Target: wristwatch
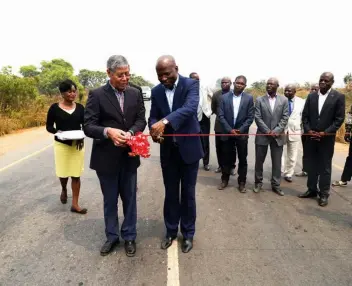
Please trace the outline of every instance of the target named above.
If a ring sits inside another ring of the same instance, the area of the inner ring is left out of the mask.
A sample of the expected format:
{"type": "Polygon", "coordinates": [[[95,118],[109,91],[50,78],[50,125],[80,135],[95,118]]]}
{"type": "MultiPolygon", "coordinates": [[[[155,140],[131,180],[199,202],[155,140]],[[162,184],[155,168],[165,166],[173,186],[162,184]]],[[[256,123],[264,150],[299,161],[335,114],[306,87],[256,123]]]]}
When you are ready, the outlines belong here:
{"type": "Polygon", "coordinates": [[[169,122],[168,120],[164,118],[162,121],[163,124],[167,125],[169,122]]]}

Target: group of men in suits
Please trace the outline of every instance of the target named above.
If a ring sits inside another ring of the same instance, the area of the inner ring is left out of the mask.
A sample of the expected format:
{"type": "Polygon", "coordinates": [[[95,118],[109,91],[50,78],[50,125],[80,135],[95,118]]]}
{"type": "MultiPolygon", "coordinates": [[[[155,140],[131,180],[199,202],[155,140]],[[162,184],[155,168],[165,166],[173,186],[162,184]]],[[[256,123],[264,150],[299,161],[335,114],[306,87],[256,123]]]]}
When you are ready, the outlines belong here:
{"type": "Polygon", "coordinates": [[[344,95],[332,89],[334,78],[331,73],[323,73],[320,78],[318,86],[314,85],[306,101],[296,95],[296,89],[294,85],[287,85],[284,90],[285,97],[277,94],[279,83],[277,79],[271,78],[267,81],[266,88],[267,93],[263,96],[257,98],[254,106],[252,96],[244,92],[247,79],[243,76],[239,76],[235,79],[233,92],[230,90],[231,82],[228,78],[222,78],[222,89],[213,95],[212,102],[217,109],[212,111],[217,114],[215,125],[217,136],[216,145],[219,167],[222,173],[220,185],[218,189],[222,190],[227,187],[232,169],[237,156],[238,160],[238,190],[242,193],[247,192],[245,187],[247,171],[248,135],[250,125],[255,121],[257,128],[255,140],[255,185],[253,191],[259,194],[263,185],[263,166],[269,147],[272,161],[271,187],[273,191],[283,197],[284,193],[280,186],[282,172],[286,182],[291,182],[297,160],[299,142],[302,141],[303,149],[303,170],[296,176],[308,176],[308,191],[298,197],[304,198],[309,197],[317,197],[318,193],[317,184],[319,180],[319,206],[327,206],[331,179],[331,162],[334,150],[335,134],[344,121],[345,103],[344,95]],[[286,146],[286,151],[284,154],[284,146],[286,146]]]}
{"type": "MultiPolygon", "coordinates": [[[[144,103],[140,90],[129,85],[130,69],[127,58],[116,54],[107,60],[107,73],[109,77],[107,84],[90,92],[86,106],[84,121],[84,133],[94,139],[91,157],[90,168],[96,171],[100,184],[104,202],[104,214],[106,241],[100,251],[101,255],[108,255],[120,241],[120,236],[124,239],[126,256],[134,256],[136,252],[136,230],[137,208],[136,202],[137,176],[137,169],[140,165],[139,157],[131,157],[126,142],[138,132],[143,132],[147,124],[153,141],[160,144],[160,160],[165,190],[164,208],[163,213],[166,232],[161,242],[161,249],[168,249],[177,237],[180,228],[183,238],[180,249],[187,254],[193,247],[193,238],[195,234],[196,210],[196,197],[195,192],[200,159],[206,167],[210,162],[203,157],[210,151],[199,135],[210,131],[210,111],[203,106],[200,94],[199,76],[195,73],[189,79],[180,75],[174,58],[168,55],[160,57],[156,64],[156,71],[160,84],[152,89],[150,117],[146,121],[144,103]],[[119,235],[119,227],[117,203],[119,195],[122,201],[124,219],[119,235]]],[[[244,92],[247,82],[245,76],[238,76],[234,83],[234,90],[230,91],[231,82],[228,78],[224,78],[216,112],[218,116],[217,123],[221,128],[217,132],[227,133],[217,139],[217,151],[219,159],[219,167],[222,173],[221,189],[226,187],[234,166],[234,154],[238,155],[238,190],[246,193],[248,141],[249,129],[254,119],[257,125],[255,176],[255,192],[259,192],[263,182],[263,165],[269,145],[272,159],[272,190],[283,196],[280,186],[281,172],[281,158],[288,131],[300,131],[298,122],[299,112],[295,112],[295,108],[301,109],[302,105],[299,100],[293,97],[294,91],[293,86],[287,86],[285,90],[286,97],[276,94],[280,83],[274,78],[269,79],[266,86],[267,94],[257,99],[255,105],[251,95],[244,92]],[[292,124],[288,124],[290,116],[294,118],[292,124]]],[[[331,163],[336,132],[344,120],[345,97],[332,89],[333,75],[325,72],[320,79],[320,88],[318,92],[310,94],[304,107],[302,118],[305,132],[310,135],[307,141],[308,171],[308,191],[300,197],[310,197],[318,194],[317,182],[319,178],[320,205],[327,205],[331,173],[331,163]]],[[[292,170],[291,156],[289,156],[286,171],[287,177],[291,176],[292,170]]],[[[297,144],[295,138],[289,147],[288,152],[297,144]]]]}

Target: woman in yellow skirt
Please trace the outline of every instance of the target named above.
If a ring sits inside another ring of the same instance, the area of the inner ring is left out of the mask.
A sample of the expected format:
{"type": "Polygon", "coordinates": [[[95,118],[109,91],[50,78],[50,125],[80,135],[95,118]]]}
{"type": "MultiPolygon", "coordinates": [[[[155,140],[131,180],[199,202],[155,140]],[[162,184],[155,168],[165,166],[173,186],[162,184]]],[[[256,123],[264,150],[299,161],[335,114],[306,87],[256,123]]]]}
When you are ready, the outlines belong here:
{"type": "MultiPolygon", "coordinates": [[[[71,212],[82,214],[87,214],[87,208],[81,208],[78,203],[81,183],[80,179],[84,166],[84,143],[83,139],[79,140],[61,140],[55,135],[54,150],[56,174],[59,177],[62,189],[60,199],[63,204],[67,204],[67,185],[69,177],[71,177],[72,197],[72,201],[71,212]]],[[[82,128],[84,117],[84,106],[75,102],[77,94],[77,86],[72,80],[66,80],[59,84],[59,89],[62,96],[63,100],[58,103],[54,103],[49,109],[47,116],[46,128],[48,132],[55,134],[63,131],[82,130],[82,128]]]]}

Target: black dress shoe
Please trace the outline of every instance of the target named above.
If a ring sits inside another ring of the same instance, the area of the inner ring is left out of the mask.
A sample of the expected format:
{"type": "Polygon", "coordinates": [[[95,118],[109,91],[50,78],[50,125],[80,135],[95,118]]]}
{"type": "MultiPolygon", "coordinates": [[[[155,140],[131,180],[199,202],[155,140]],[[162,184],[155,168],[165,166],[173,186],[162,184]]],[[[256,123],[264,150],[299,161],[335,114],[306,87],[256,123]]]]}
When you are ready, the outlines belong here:
{"type": "Polygon", "coordinates": [[[119,239],[114,242],[110,242],[112,241],[107,240],[101,248],[100,252],[101,256],[105,256],[109,254],[114,248],[118,243],[119,245],[119,239]]]}
{"type": "Polygon", "coordinates": [[[239,185],[238,189],[240,193],[246,193],[245,183],[239,183],[239,185]]]}
{"type": "Polygon", "coordinates": [[[328,198],[324,196],[320,197],[318,202],[319,206],[324,207],[328,205],[328,198]]]}
{"type": "Polygon", "coordinates": [[[182,244],[181,248],[183,253],[188,253],[193,247],[193,239],[184,239],[182,243],[182,244]]]}
{"type": "Polygon", "coordinates": [[[206,171],[210,171],[210,166],[208,165],[204,165],[204,170],[206,171]]]}
{"type": "Polygon", "coordinates": [[[162,240],[161,245],[161,249],[165,249],[169,248],[172,244],[173,240],[176,239],[176,236],[168,236],[162,240]]]}
{"type": "Polygon", "coordinates": [[[222,171],[221,167],[218,167],[215,171],[215,173],[221,173],[222,171]]]}
{"type": "Polygon", "coordinates": [[[308,189],[305,193],[298,195],[299,198],[315,198],[317,197],[317,193],[318,192],[314,191],[308,189]]]}
{"type": "Polygon", "coordinates": [[[126,254],[128,257],[132,257],[135,256],[136,250],[136,244],[134,240],[127,240],[126,242],[125,240],[125,244],[124,246],[126,254]]]}
{"type": "Polygon", "coordinates": [[[224,190],[228,185],[228,181],[222,181],[218,188],[218,190],[224,190]]]}
{"type": "Polygon", "coordinates": [[[281,196],[284,196],[284,192],[279,188],[272,188],[272,190],[276,193],[281,196]]]}

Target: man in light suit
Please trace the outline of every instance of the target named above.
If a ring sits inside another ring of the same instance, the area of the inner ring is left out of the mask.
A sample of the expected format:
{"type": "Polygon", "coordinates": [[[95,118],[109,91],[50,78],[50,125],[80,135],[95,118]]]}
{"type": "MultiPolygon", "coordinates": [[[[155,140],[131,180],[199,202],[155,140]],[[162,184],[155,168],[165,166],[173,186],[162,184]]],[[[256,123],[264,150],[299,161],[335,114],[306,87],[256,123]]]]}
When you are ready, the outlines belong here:
{"type": "MultiPolygon", "coordinates": [[[[199,95],[199,104],[198,108],[197,115],[201,130],[202,134],[209,134],[210,132],[210,117],[212,113],[209,102],[208,101],[208,95],[206,90],[203,90],[200,86],[199,95]]],[[[210,147],[209,136],[201,136],[201,140],[204,153],[203,162],[203,167],[205,171],[210,171],[209,161],[210,153],[210,147]]],[[[199,75],[195,72],[193,72],[188,76],[192,79],[199,81],[199,75]]]]}
{"type": "MultiPolygon", "coordinates": [[[[309,139],[308,136],[304,135],[302,135],[301,138],[303,152],[302,161],[302,170],[296,174],[296,176],[301,177],[307,177],[308,175],[308,171],[307,173],[308,168],[308,164],[307,160],[308,156],[306,149],[306,144],[309,139]]],[[[310,89],[310,93],[317,92],[319,91],[319,84],[315,83],[317,84],[313,84],[310,89]]],[[[304,132],[303,123],[302,121],[301,128],[304,132]]]]}
{"type": "Polygon", "coordinates": [[[298,150],[300,145],[301,137],[302,129],[301,131],[302,114],[304,106],[305,100],[299,97],[295,96],[296,92],[296,87],[293,85],[286,85],[284,92],[288,100],[289,118],[287,126],[285,130],[286,137],[285,138],[287,150],[287,156],[285,156],[285,151],[282,157],[282,163],[284,178],[287,182],[292,182],[292,178],[297,161],[298,150]]]}
{"type": "Polygon", "coordinates": [[[336,133],[343,123],[345,116],[345,96],[332,88],[334,81],[333,73],[327,72],[320,76],[318,93],[312,93],[308,95],[303,112],[302,118],[305,132],[309,134],[309,139],[307,143],[308,162],[308,178],[307,183],[308,191],[298,196],[301,198],[316,198],[318,194],[318,180],[319,182],[319,199],[318,204],[323,207],[327,205],[330,191],[331,180],[332,158],[333,158],[336,133]]]}
{"type": "Polygon", "coordinates": [[[132,135],[138,132],[143,132],[146,126],[145,111],[143,99],[139,91],[129,86],[130,72],[129,64],[125,57],[118,55],[109,57],[107,64],[107,72],[110,79],[107,84],[90,92],[86,106],[84,118],[84,131],[87,136],[94,139],[91,156],[90,168],[96,171],[104,198],[104,213],[106,241],[100,251],[102,256],[108,255],[119,242],[118,199],[120,195],[123,205],[124,222],[121,227],[121,236],[125,241],[125,251],[127,256],[134,256],[136,252],[136,224],[137,218],[136,191],[137,169],[140,165],[140,157],[129,157],[129,149],[125,143],[132,135]]]}
{"type": "Polygon", "coordinates": [[[253,98],[251,95],[244,92],[247,81],[246,77],[241,75],[241,76],[236,77],[234,84],[234,90],[224,95],[219,108],[219,119],[225,134],[233,134],[233,137],[223,136],[221,138],[224,142],[222,152],[222,162],[224,162],[222,170],[222,181],[218,189],[223,190],[228,184],[231,172],[231,169],[235,158],[232,157],[234,148],[236,148],[239,161],[238,170],[238,191],[242,193],[246,192],[245,183],[246,185],[248,162],[247,164],[248,146],[248,135],[249,129],[254,119],[254,107],[253,98]]]}
{"type": "Polygon", "coordinates": [[[200,126],[197,117],[197,112],[199,101],[199,81],[184,77],[178,74],[178,68],[172,56],[163,56],[158,59],[156,66],[156,70],[160,84],[152,89],[150,117],[148,123],[153,140],[160,143],[160,158],[165,188],[164,213],[164,220],[166,228],[166,235],[161,244],[161,249],[166,249],[172,245],[173,240],[177,238],[179,224],[181,224],[181,232],[183,236],[183,240],[181,248],[184,253],[189,252],[193,246],[193,238],[195,233],[196,211],[196,200],[195,191],[199,164],[199,160],[203,158],[204,154],[199,136],[181,136],[183,134],[200,134],[200,126]],[[161,143],[160,138],[163,134],[169,135],[161,143]]]}
{"type": "Polygon", "coordinates": [[[263,165],[270,145],[270,149],[272,161],[272,175],[271,182],[272,190],[283,197],[284,193],[280,188],[281,178],[281,159],[283,151],[283,146],[285,141],[284,136],[284,132],[289,118],[288,105],[288,101],[286,97],[277,94],[277,90],[279,86],[278,80],[274,78],[270,78],[267,82],[266,87],[267,94],[258,98],[257,98],[255,106],[255,120],[257,127],[257,132],[255,140],[255,152],[256,156],[255,165],[255,186],[253,191],[256,193],[260,192],[263,184],[263,165]]]}

